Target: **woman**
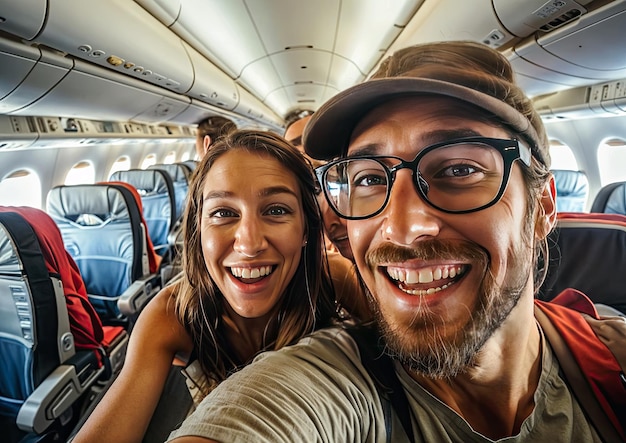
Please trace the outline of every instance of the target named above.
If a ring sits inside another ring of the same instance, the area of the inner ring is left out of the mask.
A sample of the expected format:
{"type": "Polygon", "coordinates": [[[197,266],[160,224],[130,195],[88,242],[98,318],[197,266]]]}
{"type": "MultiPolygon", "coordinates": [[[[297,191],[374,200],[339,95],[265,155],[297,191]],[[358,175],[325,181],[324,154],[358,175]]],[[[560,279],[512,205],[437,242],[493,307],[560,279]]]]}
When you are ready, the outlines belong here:
{"type": "Polygon", "coordinates": [[[249,362],[259,352],[292,344],[305,334],[331,323],[336,311],[334,297],[323,247],[322,223],[316,201],[314,176],[303,156],[281,137],[266,132],[252,131],[237,131],[217,141],[202,159],[192,181],[184,220],[183,275],[177,282],[161,291],[142,311],[132,332],[125,364],[119,376],[72,442],[141,442],[160,396],[173,360],[177,358],[187,361],[193,356],[197,361],[201,377],[194,377],[202,397],[233,372],[249,362]]]}

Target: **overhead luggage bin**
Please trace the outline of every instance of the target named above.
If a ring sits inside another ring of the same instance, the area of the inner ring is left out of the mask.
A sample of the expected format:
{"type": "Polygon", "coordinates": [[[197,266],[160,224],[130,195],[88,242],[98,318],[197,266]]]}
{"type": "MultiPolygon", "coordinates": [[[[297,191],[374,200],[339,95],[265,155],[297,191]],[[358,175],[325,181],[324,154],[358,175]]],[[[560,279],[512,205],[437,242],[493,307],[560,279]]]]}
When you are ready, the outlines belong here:
{"type": "Polygon", "coordinates": [[[0,30],[27,40],[35,38],[44,25],[47,12],[48,0],[21,0],[17,1],[11,0],[0,0],[0,8],[4,20],[0,22],[0,30]]]}
{"type": "Polygon", "coordinates": [[[113,0],[90,2],[88,6],[81,0],[56,0],[49,2],[47,19],[44,28],[35,41],[65,52],[73,56],[120,73],[136,78],[179,93],[184,93],[189,90],[193,82],[193,67],[180,38],[170,32],[163,32],[163,24],[136,3],[122,0],[113,0]]]}
{"type": "Polygon", "coordinates": [[[576,20],[549,33],[530,38],[508,50],[506,54],[516,72],[520,74],[520,84],[532,96],[555,90],[555,83],[561,89],[592,84],[600,81],[626,77],[626,40],[624,32],[626,25],[626,0],[617,0],[590,12],[576,20]],[[546,78],[552,79],[550,83],[544,82],[546,78]]]}

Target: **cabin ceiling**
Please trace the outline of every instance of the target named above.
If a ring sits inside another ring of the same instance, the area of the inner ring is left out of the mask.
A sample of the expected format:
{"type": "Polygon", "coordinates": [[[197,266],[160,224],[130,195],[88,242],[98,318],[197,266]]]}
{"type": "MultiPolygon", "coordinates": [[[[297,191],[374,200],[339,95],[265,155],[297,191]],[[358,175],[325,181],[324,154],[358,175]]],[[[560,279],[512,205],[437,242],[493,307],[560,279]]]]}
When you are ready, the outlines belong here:
{"type": "MultiPolygon", "coordinates": [[[[305,1],[283,0],[180,0],[170,3],[170,12],[174,17],[161,14],[160,19],[196,49],[256,96],[279,115],[284,116],[296,109],[314,110],[336,93],[364,79],[420,7],[424,0],[391,1],[369,0],[347,1],[327,0],[305,1]],[[178,3],[178,8],[173,8],[171,3],[178,3]]],[[[136,0],[147,10],[158,15],[162,10],[160,0],[136,0]]]]}
{"type": "Polygon", "coordinates": [[[603,81],[626,77],[626,44],[623,30],[626,25],[626,2],[622,0],[474,0],[470,1],[448,0],[318,0],[314,1],[278,0],[134,0],[283,118],[295,110],[314,110],[338,92],[367,78],[382,59],[399,48],[428,41],[466,39],[482,42],[502,50],[517,71],[519,82],[530,96],[538,96],[603,81]]]}
{"type": "MultiPolygon", "coordinates": [[[[11,115],[49,115],[57,110],[59,116],[158,123],[192,124],[211,113],[229,116],[242,124],[281,130],[286,116],[295,111],[315,110],[336,93],[367,78],[385,56],[407,45],[439,40],[474,40],[500,49],[511,62],[525,91],[535,97],[626,79],[626,0],[133,0],[19,0],[0,0],[0,113],[11,115]]],[[[615,86],[605,99],[616,100],[611,109],[622,106],[618,96],[626,91],[615,86]]],[[[582,93],[574,95],[579,103],[568,103],[567,108],[589,107],[582,93]]],[[[542,99],[542,104],[553,113],[552,104],[542,99]]]]}

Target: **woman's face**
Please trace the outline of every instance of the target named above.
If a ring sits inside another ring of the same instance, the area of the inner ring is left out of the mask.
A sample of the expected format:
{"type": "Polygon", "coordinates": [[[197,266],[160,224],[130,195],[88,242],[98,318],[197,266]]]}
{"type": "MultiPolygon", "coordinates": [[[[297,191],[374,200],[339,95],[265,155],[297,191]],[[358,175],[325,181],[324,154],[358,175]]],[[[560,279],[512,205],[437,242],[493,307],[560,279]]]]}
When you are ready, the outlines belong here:
{"type": "Polygon", "coordinates": [[[207,270],[234,312],[243,318],[259,318],[271,313],[280,300],[297,269],[306,240],[304,215],[298,183],[294,174],[269,155],[252,153],[242,149],[236,149],[219,156],[206,176],[203,191],[203,208],[201,216],[201,236],[202,250],[207,270]]]}

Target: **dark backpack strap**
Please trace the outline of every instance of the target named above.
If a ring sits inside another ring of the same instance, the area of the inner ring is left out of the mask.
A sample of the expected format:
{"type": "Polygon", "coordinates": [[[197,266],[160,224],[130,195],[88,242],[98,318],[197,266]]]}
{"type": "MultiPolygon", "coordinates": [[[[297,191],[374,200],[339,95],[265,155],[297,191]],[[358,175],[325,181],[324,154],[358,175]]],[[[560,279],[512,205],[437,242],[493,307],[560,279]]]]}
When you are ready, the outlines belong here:
{"type": "Polygon", "coordinates": [[[391,408],[395,411],[410,442],[414,437],[410,414],[410,410],[406,394],[397,376],[392,359],[384,353],[381,343],[381,336],[375,326],[371,325],[349,326],[346,329],[358,346],[361,357],[361,362],[372,378],[382,399],[387,437],[387,442],[391,442],[391,408]]]}
{"type": "Polygon", "coordinates": [[[547,340],[556,356],[562,370],[570,388],[577,399],[579,404],[597,431],[603,441],[610,442],[614,442],[623,441],[620,433],[613,425],[604,411],[597,399],[565,342],[546,314],[539,308],[535,306],[535,316],[541,327],[547,340]]]}

